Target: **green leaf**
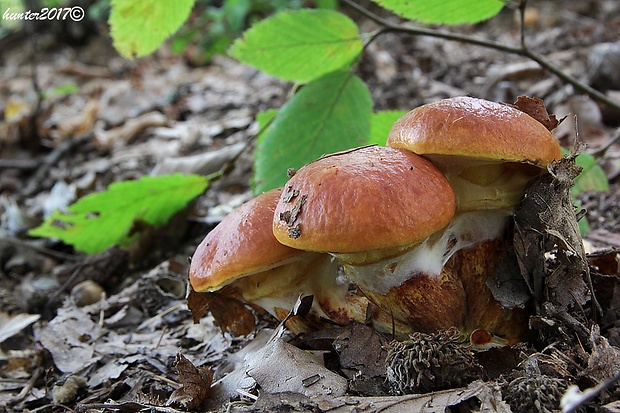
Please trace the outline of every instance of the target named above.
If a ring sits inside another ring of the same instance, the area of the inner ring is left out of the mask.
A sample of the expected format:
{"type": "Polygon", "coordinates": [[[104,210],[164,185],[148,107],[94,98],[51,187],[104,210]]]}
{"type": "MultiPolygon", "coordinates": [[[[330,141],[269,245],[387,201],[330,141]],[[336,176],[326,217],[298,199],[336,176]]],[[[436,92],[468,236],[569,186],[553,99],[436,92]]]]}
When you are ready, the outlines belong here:
{"type": "Polygon", "coordinates": [[[201,194],[209,185],[208,179],[202,176],[174,174],[165,176],[147,176],[138,180],[112,183],[107,190],[85,196],[69,207],[66,213],[57,211],[45,220],[42,225],[29,231],[29,235],[33,236],[55,238],[74,246],[76,250],[92,254],[98,253],[115,244],[126,246],[140,233],[135,233],[135,224],[142,223],[157,226],[164,224],[177,212],[184,208],[191,200],[201,194]]]}
{"type": "Polygon", "coordinates": [[[349,66],[362,51],[362,44],[356,24],[344,14],[329,10],[303,10],[282,12],[259,22],[245,32],[243,38],[236,41],[230,50],[230,55],[244,63],[251,65],[271,75],[290,81],[308,82],[330,72],[349,66]]]}
{"type": "Polygon", "coordinates": [[[348,72],[338,71],[324,76],[306,85],[282,107],[257,143],[255,158],[254,191],[258,194],[270,189],[282,186],[287,180],[287,168],[299,168],[325,154],[360,146],[367,143],[370,135],[370,121],[372,113],[372,101],[369,91],[361,79],[348,72]]]}
{"type": "Polygon", "coordinates": [[[187,20],[194,4],[194,0],[178,0],[172,1],[150,0],[112,0],[109,22],[114,46],[119,53],[126,58],[133,58],[146,55],[154,51],[187,20]]]}
{"type": "Polygon", "coordinates": [[[371,120],[371,135],[368,144],[373,144],[385,146],[387,140],[388,134],[396,120],[408,112],[405,111],[381,111],[373,114],[371,120]]]}
{"type": "Polygon", "coordinates": [[[505,3],[505,0],[372,0],[376,3],[400,16],[408,19],[430,24],[447,24],[454,25],[468,23],[475,23],[490,18],[499,13],[505,3]]]}
{"type": "Polygon", "coordinates": [[[583,169],[579,176],[574,180],[574,185],[571,189],[572,196],[576,196],[582,192],[591,191],[609,191],[609,183],[604,171],[596,161],[596,159],[587,153],[580,153],[575,160],[576,164],[582,167],[583,169]]]}

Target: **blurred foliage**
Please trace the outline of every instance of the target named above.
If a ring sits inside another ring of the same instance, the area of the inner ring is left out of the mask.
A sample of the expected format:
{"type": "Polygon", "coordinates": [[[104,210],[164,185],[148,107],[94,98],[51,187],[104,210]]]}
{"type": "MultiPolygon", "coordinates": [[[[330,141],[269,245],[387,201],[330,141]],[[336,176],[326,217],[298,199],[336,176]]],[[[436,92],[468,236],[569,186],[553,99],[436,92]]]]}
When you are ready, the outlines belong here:
{"type": "Polygon", "coordinates": [[[193,13],[189,20],[171,40],[171,49],[178,54],[185,53],[192,62],[197,65],[207,64],[216,55],[225,53],[234,41],[250,26],[272,15],[285,10],[296,10],[307,7],[334,9],[338,7],[338,0],[317,0],[313,1],[293,0],[197,0],[193,13]]]}
{"type": "Polygon", "coordinates": [[[131,244],[140,234],[143,226],[162,226],[176,213],[182,210],[193,199],[205,191],[210,182],[209,177],[190,175],[173,174],[161,176],[146,176],[137,180],[112,183],[107,190],[86,195],[73,204],[65,211],[57,211],[48,217],[43,224],[29,231],[30,236],[55,238],[73,246],[76,250],[91,254],[96,254],[114,245],[125,247],[131,244]]]}

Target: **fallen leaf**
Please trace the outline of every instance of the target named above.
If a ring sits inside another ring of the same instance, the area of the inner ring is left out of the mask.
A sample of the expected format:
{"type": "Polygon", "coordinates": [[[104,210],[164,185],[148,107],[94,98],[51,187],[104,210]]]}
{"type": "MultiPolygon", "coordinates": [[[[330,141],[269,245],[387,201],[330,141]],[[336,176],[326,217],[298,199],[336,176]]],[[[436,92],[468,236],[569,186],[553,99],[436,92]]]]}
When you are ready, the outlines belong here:
{"type": "Polygon", "coordinates": [[[343,328],[341,332],[333,342],[333,347],[339,355],[340,367],[349,380],[350,390],[362,395],[373,396],[385,394],[384,384],[386,379],[387,340],[375,330],[364,324],[354,323],[343,328]]]}
{"type": "Polygon", "coordinates": [[[209,395],[210,389],[212,383],[213,371],[207,366],[196,367],[185,357],[181,354],[178,354],[173,365],[177,370],[179,376],[179,380],[183,387],[174,391],[171,395],[167,403],[169,405],[179,405],[189,410],[191,410],[201,405],[209,395]]]}
{"type": "Polygon", "coordinates": [[[273,398],[261,396],[255,405],[259,408],[251,411],[277,411],[280,406],[292,406],[291,411],[316,411],[334,413],[360,413],[369,412],[394,413],[409,412],[442,413],[448,411],[470,411],[467,404],[472,402],[477,404],[477,411],[488,413],[511,413],[510,407],[502,399],[500,389],[491,383],[485,383],[481,381],[476,381],[465,387],[422,394],[399,396],[387,396],[365,397],[353,396],[331,397],[319,397],[313,398],[301,397],[288,393],[273,398]],[[459,404],[464,404],[464,409],[459,409],[459,404]]]}
{"type": "Polygon", "coordinates": [[[514,217],[515,223],[514,245],[521,273],[534,297],[539,304],[546,300],[566,310],[576,304],[584,305],[588,298],[588,287],[585,281],[590,279],[589,268],[586,261],[585,253],[570,192],[573,181],[580,173],[580,167],[574,163],[579,150],[574,152],[558,161],[552,163],[548,167],[550,173],[540,178],[526,191],[526,195],[514,217]],[[555,253],[557,259],[554,268],[550,268],[547,258],[548,253],[555,253]]]}
{"type": "Polygon", "coordinates": [[[0,311],[0,343],[24,330],[27,327],[38,320],[39,320],[40,316],[39,314],[22,314],[10,315],[0,311]]]}
{"type": "Polygon", "coordinates": [[[59,309],[58,315],[45,326],[35,325],[34,333],[37,340],[51,353],[54,363],[58,369],[64,373],[75,373],[93,364],[100,359],[100,355],[95,354],[93,343],[99,336],[101,330],[86,314],[75,307],[59,309]]]}
{"type": "Polygon", "coordinates": [[[197,323],[208,308],[223,332],[229,332],[234,336],[245,336],[254,331],[255,325],[254,314],[242,302],[232,297],[227,296],[223,291],[215,293],[207,292],[198,293],[191,288],[188,297],[188,307],[192,313],[194,322],[197,323]]]}
{"type": "Polygon", "coordinates": [[[255,379],[264,392],[277,393],[288,392],[299,393],[309,397],[316,397],[329,395],[335,397],[344,395],[347,390],[347,379],[329,370],[319,363],[311,354],[285,342],[276,334],[263,347],[256,351],[246,355],[244,362],[248,375],[255,379]]]}
{"type": "Polygon", "coordinates": [[[535,97],[519,96],[514,104],[518,109],[532,117],[542,124],[550,131],[554,130],[564,119],[558,120],[555,115],[549,115],[542,99],[535,97]]]}

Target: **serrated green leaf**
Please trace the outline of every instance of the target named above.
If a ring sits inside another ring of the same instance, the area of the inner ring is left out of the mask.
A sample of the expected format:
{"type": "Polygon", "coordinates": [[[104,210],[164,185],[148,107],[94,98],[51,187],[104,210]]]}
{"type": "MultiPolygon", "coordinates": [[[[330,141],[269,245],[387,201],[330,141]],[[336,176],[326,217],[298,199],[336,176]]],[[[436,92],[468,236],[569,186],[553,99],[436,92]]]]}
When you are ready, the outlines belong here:
{"type": "Polygon", "coordinates": [[[361,52],[363,47],[357,25],[344,14],[329,10],[303,10],[281,12],[257,23],[244,33],[243,38],[237,40],[230,50],[230,55],[242,62],[253,66],[269,74],[290,81],[307,82],[330,72],[349,66],[361,52]]]}
{"type": "Polygon", "coordinates": [[[490,18],[499,13],[505,3],[505,0],[443,0],[439,1],[427,0],[372,0],[376,3],[400,16],[408,19],[430,24],[445,24],[454,25],[468,23],[475,23],[490,18]]]}
{"type": "Polygon", "coordinates": [[[264,133],[257,145],[255,156],[254,190],[257,194],[283,185],[287,179],[287,168],[297,169],[325,154],[339,151],[366,144],[370,135],[370,121],[372,113],[372,99],[366,86],[360,78],[346,71],[338,71],[324,76],[309,83],[282,107],[264,133]]]}
{"type": "Polygon", "coordinates": [[[408,112],[404,111],[391,110],[389,111],[381,111],[373,113],[371,120],[371,135],[368,144],[373,144],[385,146],[389,132],[396,120],[408,112]]]}
{"type": "Polygon", "coordinates": [[[92,254],[98,253],[115,244],[125,246],[140,233],[135,233],[134,225],[140,222],[155,226],[163,225],[177,212],[184,208],[190,201],[199,195],[207,188],[209,181],[204,176],[175,174],[155,177],[148,176],[134,181],[124,181],[111,184],[107,190],[85,196],[69,207],[66,213],[56,211],[42,225],[29,231],[29,235],[41,237],[56,238],[74,246],[76,250],[92,254]]]}
{"type": "Polygon", "coordinates": [[[133,58],[146,55],[154,51],[187,20],[194,4],[194,0],[177,0],[173,1],[149,0],[112,0],[109,22],[114,46],[121,55],[126,58],[133,58]]]}
{"type": "Polygon", "coordinates": [[[269,109],[264,111],[258,112],[256,116],[256,121],[258,122],[259,130],[259,134],[257,137],[257,145],[263,140],[264,132],[269,125],[275,117],[279,111],[279,109],[269,109]]]}
{"type": "Polygon", "coordinates": [[[576,164],[582,167],[583,169],[579,176],[574,181],[574,185],[571,189],[572,196],[576,196],[582,192],[591,191],[609,191],[609,183],[602,167],[597,163],[595,158],[586,153],[580,153],[575,160],[576,164]]]}

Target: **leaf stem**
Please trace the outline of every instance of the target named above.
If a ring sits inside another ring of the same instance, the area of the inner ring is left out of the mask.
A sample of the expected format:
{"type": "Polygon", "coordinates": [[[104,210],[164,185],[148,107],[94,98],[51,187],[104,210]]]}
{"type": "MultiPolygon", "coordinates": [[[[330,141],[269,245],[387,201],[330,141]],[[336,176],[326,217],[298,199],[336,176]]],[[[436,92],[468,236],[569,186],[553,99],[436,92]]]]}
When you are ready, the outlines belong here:
{"type": "Polygon", "coordinates": [[[555,75],[564,82],[571,85],[577,90],[606,105],[616,110],[620,110],[620,102],[616,102],[597,90],[584,83],[557,67],[540,55],[533,52],[526,47],[523,25],[523,17],[526,1],[522,1],[519,5],[521,12],[521,43],[519,47],[467,35],[401,24],[395,24],[381,17],[351,0],[343,0],[344,3],[380,26],[379,32],[374,34],[371,40],[373,40],[380,35],[390,32],[396,32],[440,38],[452,41],[456,41],[480,46],[528,58],[534,61],[547,71],[555,75]]]}

